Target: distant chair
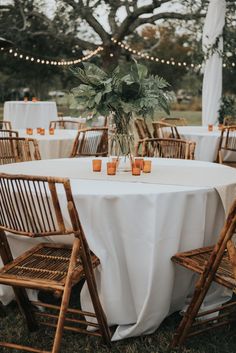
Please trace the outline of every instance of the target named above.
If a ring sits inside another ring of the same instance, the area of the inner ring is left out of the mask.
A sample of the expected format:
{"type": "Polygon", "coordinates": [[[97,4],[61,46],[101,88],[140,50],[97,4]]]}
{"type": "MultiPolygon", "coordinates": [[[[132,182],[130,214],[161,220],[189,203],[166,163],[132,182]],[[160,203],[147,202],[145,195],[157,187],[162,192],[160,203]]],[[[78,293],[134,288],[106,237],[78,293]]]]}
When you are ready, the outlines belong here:
{"type": "Polygon", "coordinates": [[[8,130],[12,130],[12,126],[11,121],[8,121],[4,120],[0,122],[0,129],[8,130]]]}
{"type": "Polygon", "coordinates": [[[135,155],[138,156],[140,152],[140,148],[142,144],[143,139],[147,138],[151,138],[153,137],[149,129],[145,120],[141,118],[138,118],[134,120],[134,125],[136,129],[138,137],[138,139],[137,143],[135,147],[135,155]]]}
{"type": "Polygon", "coordinates": [[[170,138],[154,138],[152,139],[144,139],[142,143],[142,155],[144,156],[164,158],[168,158],[187,159],[194,160],[194,155],[196,143],[192,141],[178,139],[170,138]]]}
{"type": "Polygon", "coordinates": [[[217,161],[222,164],[224,163],[229,165],[233,163],[235,164],[236,162],[236,125],[232,125],[234,126],[228,126],[223,128],[221,132],[221,136],[218,151],[218,157],[217,161]],[[224,162],[224,155],[223,155],[225,151],[226,151],[230,152],[235,155],[235,157],[233,161],[228,162],[224,162]]]}
{"type": "Polygon", "coordinates": [[[23,162],[35,160],[40,160],[41,158],[40,154],[37,140],[28,138],[6,137],[0,137],[0,163],[1,165],[5,164],[23,162]]]}
{"type": "MultiPolygon", "coordinates": [[[[182,345],[186,339],[205,332],[209,335],[210,330],[216,333],[215,329],[223,327],[225,325],[233,325],[236,319],[235,314],[235,301],[227,302],[217,305],[213,308],[204,308],[202,304],[208,293],[211,286],[215,283],[224,288],[229,290],[233,293],[236,287],[236,251],[233,239],[236,232],[236,199],[231,207],[230,211],[228,215],[217,242],[214,246],[209,246],[177,253],[170,259],[174,262],[195,274],[195,290],[191,297],[191,300],[179,326],[175,333],[169,348],[172,348],[182,345]]],[[[234,331],[228,331],[229,335],[234,331]]]]}
{"type": "Polygon", "coordinates": [[[234,125],[235,127],[236,123],[236,117],[228,117],[224,118],[224,120],[223,125],[226,126],[230,126],[234,125]]]}
{"type": "Polygon", "coordinates": [[[177,126],[187,126],[188,124],[186,119],[184,118],[163,118],[159,121],[164,122],[177,126]]]}
{"type": "Polygon", "coordinates": [[[180,139],[180,136],[178,130],[176,126],[171,124],[159,121],[154,121],[153,123],[152,121],[153,129],[153,136],[156,138],[171,138],[180,139]]]}
{"type": "Polygon", "coordinates": [[[72,150],[70,157],[94,156],[108,156],[108,127],[95,127],[93,128],[88,128],[79,130],[74,142],[72,150]]]}
{"type": "Polygon", "coordinates": [[[79,129],[84,128],[84,123],[80,123],[79,121],[75,119],[74,122],[71,118],[71,120],[66,120],[62,119],[60,120],[50,121],[49,126],[49,128],[60,129],[79,129]]]}
{"type": "Polygon", "coordinates": [[[0,137],[17,137],[19,136],[18,131],[8,130],[6,130],[0,129],[0,137]]]}

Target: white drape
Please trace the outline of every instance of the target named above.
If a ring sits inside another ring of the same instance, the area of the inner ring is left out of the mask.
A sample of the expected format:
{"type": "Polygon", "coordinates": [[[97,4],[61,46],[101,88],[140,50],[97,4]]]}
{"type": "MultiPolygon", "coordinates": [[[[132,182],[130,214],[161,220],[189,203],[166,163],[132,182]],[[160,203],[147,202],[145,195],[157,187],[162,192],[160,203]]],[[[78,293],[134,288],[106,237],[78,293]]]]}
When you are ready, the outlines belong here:
{"type": "MultiPolygon", "coordinates": [[[[202,125],[214,124],[217,123],[218,113],[221,95],[222,93],[222,59],[218,52],[214,50],[213,55],[210,55],[206,62],[204,72],[202,96],[202,125]]],[[[225,22],[226,2],[225,0],[211,0],[209,4],[208,10],[205,21],[203,32],[202,45],[204,53],[207,53],[209,49],[216,43],[217,38],[219,38],[218,47],[219,50],[223,50],[223,39],[221,35],[222,33],[225,22]]]]}

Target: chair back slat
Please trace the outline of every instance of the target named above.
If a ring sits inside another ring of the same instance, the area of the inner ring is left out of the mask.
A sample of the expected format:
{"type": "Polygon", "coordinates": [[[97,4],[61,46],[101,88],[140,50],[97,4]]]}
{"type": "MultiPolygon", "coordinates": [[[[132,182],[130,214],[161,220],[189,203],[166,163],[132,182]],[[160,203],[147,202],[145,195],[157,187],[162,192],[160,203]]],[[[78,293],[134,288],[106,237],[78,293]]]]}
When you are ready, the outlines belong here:
{"type": "Polygon", "coordinates": [[[159,121],[166,123],[168,123],[172,125],[179,126],[186,126],[188,125],[186,119],[184,118],[163,118],[159,121]]]}
{"type": "Polygon", "coordinates": [[[74,142],[71,154],[70,156],[72,157],[89,156],[107,156],[108,152],[108,128],[106,127],[100,127],[95,128],[90,128],[79,130],[74,142]]]}
{"type": "Polygon", "coordinates": [[[69,181],[68,179],[27,176],[19,176],[3,174],[0,174],[0,203],[5,206],[0,208],[0,228],[13,233],[34,237],[72,233],[71,227],[66,227],[63,215],[61,209],[57,193],[57,187],[64,187],[64,193],[68,193],[71,195],[67,199],[72,198],[69,181]]]}
{"type": "Polygon", "coordinates": [[[29,161],[36,160],[40,160],[41,158],[37,140],[33,139],[13,137],[0,137],[0,164],[7,164],[12,163],[29,161]]]}
{"type": "Polygon", "coordinates": [[[7,130],[3,129],[0,129],[0,137],[19,137],[18,131],[16,131],[5,129],[7,130]]]}
{"type": "Polygon", "coordinates": [[[61,120],[50,121],[49,126],[49,130],[50,128],[59,129],[81,129],[85,127],[85,123],[84,123],[77,121],[61,119],[61,120]]]}
{"type": "Polygon", "coordinates": [[[233,126],[227,126],[223,128],[221,132],[221,136],[219,145],[218,154],[219,163],[223,163],[224,162],[223,153],[221,152],[226,151],[236,152],[236,125],[231,125],[233,126]]]}

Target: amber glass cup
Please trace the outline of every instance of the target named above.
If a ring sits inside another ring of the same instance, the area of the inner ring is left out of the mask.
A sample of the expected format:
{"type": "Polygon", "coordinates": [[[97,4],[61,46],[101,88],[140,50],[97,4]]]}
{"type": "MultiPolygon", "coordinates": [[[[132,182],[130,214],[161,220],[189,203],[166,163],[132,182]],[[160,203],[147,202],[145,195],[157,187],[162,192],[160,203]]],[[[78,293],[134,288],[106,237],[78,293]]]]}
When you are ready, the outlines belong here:
{"type": "Polygon", "coordinates": [[[41,128],[40,131],[40,135],[45,135],[45,128],[41,128]]]}
{"type": "Polygon", "coordinates": [[[143,170],[144,163],[144,159],[142,158],[135,158],[135,159],[134,163],[136,167],[141,168],[139,169],[143,170]]]}
{"type": "Polygon", "coordinates": [[[144,161],[143,172],[146,173],[150,173],[151,172],[152,162],[153,161],[147,160],[144,161]]]}
{"type": "Polygon", "coordinates": [[[213,125],[212,124],[208,124],[208,131],[211,131],[209,132],[213,131],[213,125]]]}
{"type": "Polygon", "coordinates": [[[49,128],[49,133],[50,135],[54,135],[54,128],[49,128]]]}
{"type": "Polygon", "coordinates": [[[31,128],[26,128],[26,134],[29,135],[33,135],[33,129],[31,128]]]}
{"type": "Polygon", "coordinates": [[[133,163],[132,168],[132,175],[137,176],[139,176],[141,173],[141,168],[136,166],[136,165],[137,164],[133,163]]]}
{"type": "Polygon", "coordinates": [[[107,162],[107,175],[116,175],[116,162],[107,162]]]}
{"type": "Polygon", "coordinates": [[[38,127],[37,130],[37,134],[40,134],[41,130],[41,127],[38,127]]]}
{"type": "Polygon", "coordinates": [[[102,160],[100,159],[93,159],[92,162],[93,172],[101,172],[102,162],[102,160]]]}

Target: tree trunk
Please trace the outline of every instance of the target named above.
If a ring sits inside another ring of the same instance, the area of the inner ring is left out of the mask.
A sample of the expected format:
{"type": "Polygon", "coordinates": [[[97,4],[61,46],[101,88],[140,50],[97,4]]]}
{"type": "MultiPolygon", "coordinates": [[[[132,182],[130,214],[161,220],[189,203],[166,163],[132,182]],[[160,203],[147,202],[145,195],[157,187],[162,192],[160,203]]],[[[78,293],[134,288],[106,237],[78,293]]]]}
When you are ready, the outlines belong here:
{"type": "Polygon", "coordinates": [[[104,45],[104,49],[101,53],[102,59],[102,63],[103,69],[105,69],[107,71],[111,71],[118,65],[118,61],[121,55],[121,48],[111,42],[107,45],[104,45]]]}

